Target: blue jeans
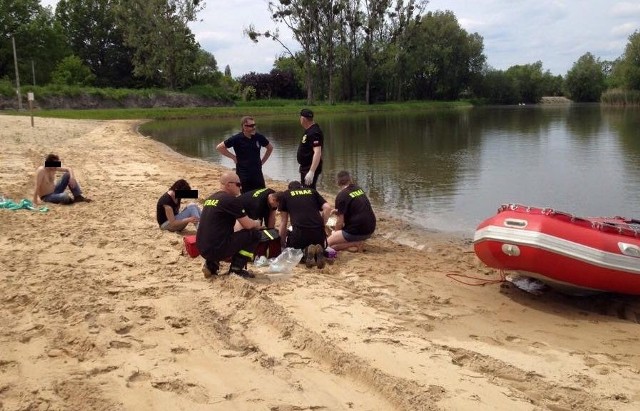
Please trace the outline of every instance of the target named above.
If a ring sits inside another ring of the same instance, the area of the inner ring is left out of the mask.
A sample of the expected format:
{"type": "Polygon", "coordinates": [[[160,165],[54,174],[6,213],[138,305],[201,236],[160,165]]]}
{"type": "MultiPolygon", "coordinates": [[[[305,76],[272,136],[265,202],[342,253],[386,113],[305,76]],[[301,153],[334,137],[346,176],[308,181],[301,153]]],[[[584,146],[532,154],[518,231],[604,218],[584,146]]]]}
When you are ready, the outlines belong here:
{"type": "MultiPolygon", "coordinates": [[[[40,198],[44,201],[52,203],[68,203],[73,202],[65,192],[66,189],[69,185],[70,176],[68,172],[65,172],[58,181],[55,186],[53,193],[48,194],[40,198]]],[[[74,188],[69,187],[74,197],[82,196],[82,191],[80,186],[76,180],[76,184],[74,188]]]]}
{"type": "MultiPolygon", "coordinates": [[[[191,203],[185,207],[182,211],[175,215],[175,220],[181,220],[190,217],[196,217],[200,220],[201,211],[197,204],[191,203]]],[[[168,226],[169,222],[167,221],[161,225],[161,229],[166,230],[168,226]]],[[[195,224],[196,230],[199,224],[195,224]]]]}

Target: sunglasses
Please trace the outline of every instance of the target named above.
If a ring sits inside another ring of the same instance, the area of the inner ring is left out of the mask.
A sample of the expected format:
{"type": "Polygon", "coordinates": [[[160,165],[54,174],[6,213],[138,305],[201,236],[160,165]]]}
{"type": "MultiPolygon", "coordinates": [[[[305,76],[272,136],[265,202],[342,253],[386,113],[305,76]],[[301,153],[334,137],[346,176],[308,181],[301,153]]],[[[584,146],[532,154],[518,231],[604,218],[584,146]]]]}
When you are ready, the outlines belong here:
{"type": "Polygon", "coordinates": [[[256,124],[254,123],[252,124],[245,124],[245,127],[252,128],[256,127],[256,124]]]}
{"type": "Polygon", "coordinates": [[[227,182],[227,184],[234,184],[238,187],[242,187],[242,183],[240,182],[227,182]]]}

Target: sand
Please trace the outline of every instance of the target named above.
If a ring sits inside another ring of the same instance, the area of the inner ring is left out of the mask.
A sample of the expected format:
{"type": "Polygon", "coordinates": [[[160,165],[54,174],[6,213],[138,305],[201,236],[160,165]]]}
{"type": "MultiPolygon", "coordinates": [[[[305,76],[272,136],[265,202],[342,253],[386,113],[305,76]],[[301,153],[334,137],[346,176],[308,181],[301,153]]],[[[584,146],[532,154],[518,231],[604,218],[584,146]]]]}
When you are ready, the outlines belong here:
{"type": "MultiPolygon", "coordinates": [[[[254,282],[228,275],[205,281],[201,272],[202,258],[193,259],[183,254],[182,235],[159,231],[154,217],[157,198],[178,178],[187,178],[200,193],[200,202],[216,189],[221,166],[182,156],[136,132],[137,121],[83,121],[36,118],[32,129],[29,117],[0,116],[0,193],[12,199],[32,198],[34,171],[49,151],[61,154],[63,164],[74,168],[87,195],[96,201],[68,206],[51,205],[48,213],[0,210],[0,410],[570,410],[640,410],[640,305],[637,298],[620,296],[570,297],[551,291],[533,296],[500,279],[500,274],[483,266],[475,257],[470,239],[420,230],[380,213],[379,230],[361,253],[341,252],[336,262],[321,269],[296,266],[290,279],[271,282],[263,276],[254,282]],[[474,276],[486,285],[467,285],[457,280],[475,282],[456,275],[474,276]]],[[[280,190],[286,183],[269,181],[269,185],[280,190]]]]}

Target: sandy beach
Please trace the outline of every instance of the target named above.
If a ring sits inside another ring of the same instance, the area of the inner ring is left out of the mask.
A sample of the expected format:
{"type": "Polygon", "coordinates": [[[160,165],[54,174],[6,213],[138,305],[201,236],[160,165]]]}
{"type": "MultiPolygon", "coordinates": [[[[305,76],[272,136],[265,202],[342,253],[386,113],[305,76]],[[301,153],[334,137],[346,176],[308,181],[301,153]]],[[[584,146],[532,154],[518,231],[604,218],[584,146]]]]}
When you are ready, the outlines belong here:
{"type": "MultiPolygon", "coordinates": [[[[538,296],[520,290],[477,261],[470,239],[420,230],[379,212],[378,230],[363,252],[341,252],[336,262],[321,270],[298,265],[289,279],[248,281],[231,275],[205,281],[201,271],[202,259],[185,256],[181,234],[160,231],[155,220],[156,199],[178,178],[186,178],[199,193],[200,202],[217,189],[222,167],[178,154],[159,143],[138,134],[136,121],[85,121],[36,118],[32,129],[29,117],[0,116],[0,193],[16,201],[32,198],[34,173],[48,152],[60,154],[63,165],[72,167],[91,202],[65,206],[49,205],[49,212],[0,209],[0,410],[557,410],[640,410],[640,298],[624,296],[569,297],[550,290],[538,296]]],[[[270,188],[284,189],[286,182],[268,181],[270,188]]]]}

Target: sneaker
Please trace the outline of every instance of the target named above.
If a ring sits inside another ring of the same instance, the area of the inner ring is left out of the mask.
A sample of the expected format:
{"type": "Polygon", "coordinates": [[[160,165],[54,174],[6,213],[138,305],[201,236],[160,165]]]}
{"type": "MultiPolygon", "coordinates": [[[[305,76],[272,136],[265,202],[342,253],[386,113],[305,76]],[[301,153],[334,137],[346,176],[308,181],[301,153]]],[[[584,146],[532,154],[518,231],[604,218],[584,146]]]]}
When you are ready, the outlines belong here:
{"type": "Polygon", "coordinates": [[[305,252],[305,264],[307,268],[311,268],[317,263],[315,262],[316,246],[314,245],[310,245],[306,247],[305,252]]]}
{"type": "Polygon", "coordinates": [[[74,203],[81,202],[85,202],[89,203],[93,201],[92,199],[84,197],[85,196],[80,195],[75,197],[74,197],[73,201],[74,203]]]}
{"type": "Polygon", "coordinates": [[[321,245],[315,245],[316,249],[316,260],[317,268],[322,270],[325,266],[326,261],[323,248],[321,245]]]}
{"type": "Polygon", "coordinates": [[[241,270],[236,270],[230,271],[230,274],[236,275],[243,278],[255,278],[255,274],[249,271],[244,269],[239,269],[241,270]]]}
{"type": "Polygon", "coordinates": [[[214,262],[214,270],[211,270],[207,264],[206,260],[203,264],[202,269],[203,274],[206,279],[210,278],[218,273],[219,266],[218,266],[214,262]]]}

